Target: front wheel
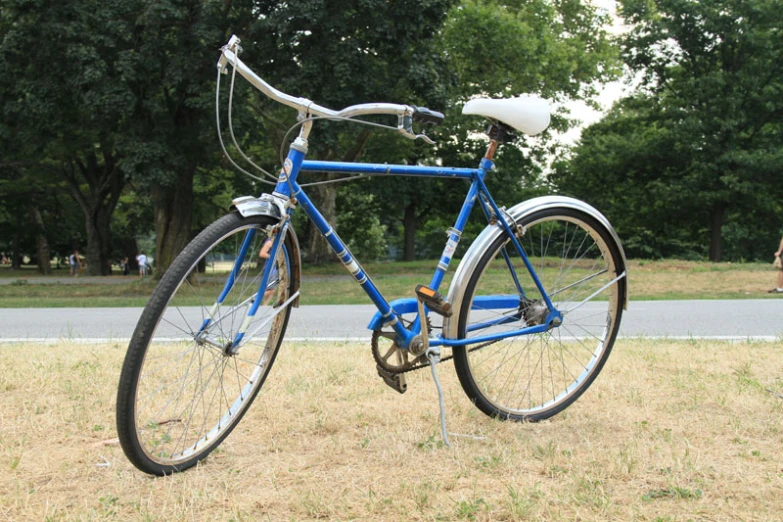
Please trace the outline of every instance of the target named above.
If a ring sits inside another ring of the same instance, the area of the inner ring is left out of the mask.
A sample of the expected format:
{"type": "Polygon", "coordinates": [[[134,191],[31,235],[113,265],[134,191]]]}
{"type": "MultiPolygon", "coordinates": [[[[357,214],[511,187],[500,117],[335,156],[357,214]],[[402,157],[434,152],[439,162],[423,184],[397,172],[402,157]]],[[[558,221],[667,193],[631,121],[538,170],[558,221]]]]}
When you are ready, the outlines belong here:
{"type": "MultiPolygon", "coordinates": [[[[626,283],[623,260],[620,247],[606,228],[589,214],[570,208],[553,208],[530,213],[518,223],[523,233],[519,240],[552,303],[563,315],[562,324],[542,333],[515,336],[454,349],[455,366],[462,388],[479,409],[490,416],[519,421],[539,421],[555,415],[573,403],[594,381],[608,358],[619,329],[626,283]]],[[[530,274],[507,235],[503,234],[495,240],[483,254],[469,277],[459,316],[458,332],[461,339],[504,333],[545,323],[549,311],[530,274]]]]}
{"type": "Polygon", "coordinates": [[[130,342],[122,370],[117,397],[117,426],[120,443],[127,457],[140,470],[157,476],[188,469],[204,458],[220,444],[241,420],[261,388],[275,359],[286,329],[291,306],[288,300],[294,290],[289,255],[292,251],[291,244],[282,244],[275,259],[264,260],[259,254],[267,237],[265,228],[276,223],[271,218],[259,216],[244,218],[237,214],[230,214],[213,223],[191,242],[165,273],[142,314],[130,342]],[[265,263],[273,262],[266,288],[259,292],[265,263]],[[248,319],[248,309],[261,299],[254,317],[248,319]]]}

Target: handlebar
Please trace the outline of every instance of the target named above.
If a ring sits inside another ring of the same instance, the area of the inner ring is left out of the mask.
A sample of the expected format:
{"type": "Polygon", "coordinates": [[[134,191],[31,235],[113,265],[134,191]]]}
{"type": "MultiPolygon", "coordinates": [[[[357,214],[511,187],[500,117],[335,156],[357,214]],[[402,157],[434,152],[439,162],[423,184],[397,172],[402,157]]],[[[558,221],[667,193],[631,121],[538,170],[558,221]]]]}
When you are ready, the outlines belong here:
{"type": "Polygon", "coordinates": [[[350,118],[363,115],[394,115],[399,117],[398,130],[411,139],[422,138],[429,143],[433,143],[427,136],[414,134],[411,128],[411,120],[420,121],[437,124],[442,122],[444,117],[441,113],[421,107],[387,103],[369,103],[353,105],[337,111],[321,106],[308,99],[291,96],[276,89],[266,82],[241,61],[238,56],[241,52],[240,39],[233,35],[225,46],[221,47],[221,56],[217,64],[218,70],[226,75],[228,63],[232,65],[240,75],[268,97],[280,103],[296,109],[299,113],[330,118],[350,118]]]}

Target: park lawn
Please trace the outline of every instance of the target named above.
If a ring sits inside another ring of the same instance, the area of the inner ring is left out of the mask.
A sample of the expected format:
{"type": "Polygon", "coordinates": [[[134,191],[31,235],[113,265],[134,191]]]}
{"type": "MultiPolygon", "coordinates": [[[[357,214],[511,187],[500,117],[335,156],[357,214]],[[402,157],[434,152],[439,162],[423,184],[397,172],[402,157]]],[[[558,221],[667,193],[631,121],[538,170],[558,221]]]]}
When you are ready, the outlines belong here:
{"type": "MultiPolygon", "coordinates": [[[[779,298],[766,292],[776,284],[776,271],[767,263],[714,263],[670,260],[658,261],[631,260],[628,265],[629,293],[631,300],[779,298]]],[[[54,282],[24,283],[36,274],[25,268],[13,284],[0,285],[0,307],[35,307],[144,306],[156,283],[151,279],[140,280],[135,277],[119,283],[107,284],[84,281],[70,284],[54,282]]],[[[317,267],[304,267],[301,304],[369,304],[369,299],[339,263],[317,267]]],[[[436,261],[423,261],[387,263],[370,263],[365,266],[373,280],[389,300],[412,296],[416,285],[429,283],[436,261]]],[[[445,293],[454,270],[447,274],[441,289],[445,293]]],[[[456,269],[458,259],[451,265],[456,269]]],[[[111,276],[114,281],[121,276],[111,276]]]]}
{"type": "Polygon", "coordinates": [[[0,518],[11,520],[520,520],[777,520],[783,510],[783,366],[778,343],[671,342],[627,339],[619,341],[597,381],[574,405],[552,419],[536,424],[503,423],[480,413],[463,394],[450,362],[439,366],[445,393],[449,427],[454,448],[445,448],[440,440],[437,395],[428,371],[410,373],[408,392],[401,396],[381,383],[367,345],[285,343],[264,388],[247,415],[223,445],[198,467],[174,476],[152,478],[132,468],[116,442],[114,403],[125,346],[69,343],[52,345],[0,344],[0,518]]]}

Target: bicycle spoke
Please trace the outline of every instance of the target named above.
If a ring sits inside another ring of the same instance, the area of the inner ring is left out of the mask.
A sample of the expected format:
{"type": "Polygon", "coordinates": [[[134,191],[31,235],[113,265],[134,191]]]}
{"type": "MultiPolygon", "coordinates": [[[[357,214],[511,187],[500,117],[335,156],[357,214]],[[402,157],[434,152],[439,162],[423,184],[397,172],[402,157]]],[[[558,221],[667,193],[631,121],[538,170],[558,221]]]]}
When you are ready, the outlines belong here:
{"type": "Polygon", "coordinates": [[[289,299],[290,291],[287,259],[282,250],[273,262],[274,275],[265,289],[259,292],[263,271],[255,272],[255,258],[260,250],[255,238],[245,243],[243,237],[251,227],[238,225],[245,219],[233,214],[224,219],[210,247],[183,263],[178,257],[160,284],[177,272],[177,280],[165,283],[171,290],[160,302],[153,324],[147,326],[148,338],[143,339],[145,353],[138,371],[138,383],[132,397],[135,404],[134,429],[131,436],[136,438],[144,458],[158,466],[189,466],[210,452],[235,425],[257,393],[274,359],[290,312],[290,302],[274,309],[265,305],[257,312],[252,325],[262,325],[247,335],[239,352],[230,355],[227,351],[256,296],[274,290],[275,299],[289,299]],[[213,279],[223,274],[227,277],[233,273],[234,280],[222,304],[216,305],[219,295],[228,286],[213,279]],[[205,264],[210,275],[198,276],[198,267],[205,264]],[[246,253],[244,260],[239,258],[242,244],[246,253]],[[224,267],[230,263],[231,268],[227,273],[224,267]]]}

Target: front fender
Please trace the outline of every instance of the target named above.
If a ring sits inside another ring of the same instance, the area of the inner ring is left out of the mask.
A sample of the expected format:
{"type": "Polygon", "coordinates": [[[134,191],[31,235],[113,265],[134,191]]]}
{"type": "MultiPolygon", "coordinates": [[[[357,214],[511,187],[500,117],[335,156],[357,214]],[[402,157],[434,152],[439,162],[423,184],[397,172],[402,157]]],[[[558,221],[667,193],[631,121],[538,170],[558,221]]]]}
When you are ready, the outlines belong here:
{"type": "MultiPolygon", "coordinates": [[[[443,338],[455,339],[458,337],[458,324],[464,295],[469,278],[478,263],[482,253],[499,237],[503,234],[504,230],[500,224],[487,226],[471,245],[459,265],[449,288],[447,300],[452,304],[453,315],[444,319],[443,330],[443,338]]],[[[603,214],[590,205],[577,199],[560,196],[544,196],[522,202],[507,210],[511,218],[516,222],[533,213],[538,211],[564,207],[585,212],[604,226],[619,247],[622,266],[615,267],[619,274],[627,270],[626,258],[617,233],[603,214]]],[[[625,283],[623,293],[620,297],[623,309],[627,309],[628,295],[628,285],[625,283]]]]}
{"type": "Polygon", "coordinates": [[[283,202],[279,201],[275,196],[268,194],[262,194],[261,197],[247,196],[240,197],[233,199],[230,209],[235,209],[244,217],[259,215],[267,216],[280,220],[285,215],[283,202]]]}
{"type": "MultiPolygon", "coordinates": [[[[271,194],[262,194],[261,197],[247,196],[236,198],[232,201],[231,209],[235,209],[244,217],[260,215],[270,217],[280,221],[285,214],[284,202],[271,194]]],[[[293,293],[299,290],[301,285],[301,254],[297,236],[291,222],[289,221],[285,239],[288,250],[288,259],[291,269],[291,274],[293,285],[293,293]]],[[[298,296],[292,303],[293,307],[298,307],[300,298],[298,296]]]]}

